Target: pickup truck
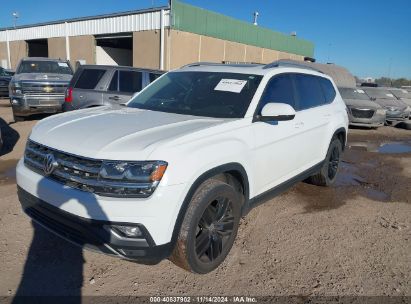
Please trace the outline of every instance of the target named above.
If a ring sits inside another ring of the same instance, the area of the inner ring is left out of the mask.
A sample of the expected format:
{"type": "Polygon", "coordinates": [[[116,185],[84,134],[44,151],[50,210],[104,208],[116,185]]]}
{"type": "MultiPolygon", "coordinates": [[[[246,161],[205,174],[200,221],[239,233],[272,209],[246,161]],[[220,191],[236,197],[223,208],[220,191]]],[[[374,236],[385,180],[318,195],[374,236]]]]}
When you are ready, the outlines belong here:
{"type": "Polygon", "coordinates": [[[61,112],[64,101],[66,89],[73,75],[73,71],[70,65],[69,61],[57,59],[28,57],[21,60],[13,77],[10,82],[9,91],[10,101],[12,106],[14,121],[22,121],[24,118],[33,114],[46,113],[54,113],[61,112]]]}

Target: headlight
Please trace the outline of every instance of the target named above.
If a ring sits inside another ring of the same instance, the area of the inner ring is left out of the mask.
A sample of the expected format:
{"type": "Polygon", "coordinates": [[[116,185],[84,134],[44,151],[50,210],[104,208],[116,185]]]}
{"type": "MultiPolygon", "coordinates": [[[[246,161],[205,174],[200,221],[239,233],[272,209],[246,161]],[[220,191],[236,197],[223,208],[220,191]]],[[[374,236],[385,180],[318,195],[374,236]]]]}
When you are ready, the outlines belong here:
{"type": "Polygon", "coordinates": [[[21,84],[18,82],[11,82],[10,85],[10,89],[12,93],[12,94],[17,95],[22,94],[21,88],[21,84]]]}
{"type": "Polygon", "coordinates": [[[385,109],[392,112],[395,111],[399,110],[398,109],[397,107],[391,106],[384,106],[385,109]]]}
{"type": "Polygon", "coordinates": [[[162,161],[133,162],[115,161],[104,161],[99,173],[99,179],[105,189],[105,192],[109,193],[111,192],[116,195],[121,196],[126,196],[147,197],[153,193],[161,180],[167,168],[167,163],[162,161]]]}

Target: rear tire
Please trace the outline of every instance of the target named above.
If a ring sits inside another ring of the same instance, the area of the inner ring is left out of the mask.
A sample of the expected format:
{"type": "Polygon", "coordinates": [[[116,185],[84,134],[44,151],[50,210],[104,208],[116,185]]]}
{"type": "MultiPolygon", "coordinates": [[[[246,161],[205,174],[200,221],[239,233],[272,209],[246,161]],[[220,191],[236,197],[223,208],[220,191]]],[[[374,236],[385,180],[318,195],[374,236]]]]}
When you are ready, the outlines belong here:
{"type": "Polygon", "coordinates": [[[340,140],[336,138],[334,138],[331,143],[328,150],[324,163],[320,171],[316,174],[308,178],[306,182],[319,186],[328,186],[332,185],[335,181],[337,176],[340,165],[342,153],[342,144],[340,140]]]}
{"type": "Polygon", "coordinates": [[[213,179],[209,179],[202,184],[197,190],[191,199],[180,230],[176,244],[170,259],[176,265],[188,271],[196,273],[203,274],[210,272],[217,268],[224,260],[229,252],[234,242],[236,236],[241,215],[241,196],[233,187],[219,180],[213,179]]]}

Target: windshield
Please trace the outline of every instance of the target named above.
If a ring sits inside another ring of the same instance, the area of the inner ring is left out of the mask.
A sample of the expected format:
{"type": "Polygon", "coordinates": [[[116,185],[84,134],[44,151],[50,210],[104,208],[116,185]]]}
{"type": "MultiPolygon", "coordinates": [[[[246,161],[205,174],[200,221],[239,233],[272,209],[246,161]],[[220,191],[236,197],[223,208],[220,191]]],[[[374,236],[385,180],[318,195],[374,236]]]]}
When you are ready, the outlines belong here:
{"type": "Polygon", "coordinates": [[[365,90],[353,88],[340,88],[339,90],[341,95],[343,99],[365,100],[370,100],[370,99],[364,91],[365,90]]]}
{"type": "Polygon", "coordinates": [[[233,73],[199,72],[170,72],[157,80],[130,101],[129,107],[181,114],[210,117],[227,118],[240,118],[244,116],[262,78],[260,75],[256,75],[233,73]]]}
{"type": "Polygon", "coordinates": [[[383,99],[396,100],[395,96],[389,91],[384,89],[364,89],[364,90],[370,98],[383,99]]]}
{"type": "Polygon", "coordinates": [[[67,62],[47,61],[22,61],[17,71],[17,74],[26,73],[45,73],[66,74],[73,74],[72,70],[67,62]]]}
{"type": "Polygon", "coordinates": [[[391,90],[390,92],[395,96],[399,98],[411,99],[411,93],[406,90],[398,89],[400,90],[391,90]]]}

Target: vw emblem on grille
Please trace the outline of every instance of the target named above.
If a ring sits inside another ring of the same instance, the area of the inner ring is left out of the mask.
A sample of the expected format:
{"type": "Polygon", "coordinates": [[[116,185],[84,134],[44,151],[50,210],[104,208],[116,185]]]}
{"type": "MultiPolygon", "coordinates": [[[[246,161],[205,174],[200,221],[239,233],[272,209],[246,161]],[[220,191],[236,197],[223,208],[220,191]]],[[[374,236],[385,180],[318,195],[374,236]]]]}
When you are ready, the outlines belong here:
{"type": "Polygon", "coordinates": [[[58,164],[53,154],[47,154],[45,158],[44,159],[43,166],[43,170],[46,175],[48,175],[52,174],[52,173],[58,165],[58,164]]]}

